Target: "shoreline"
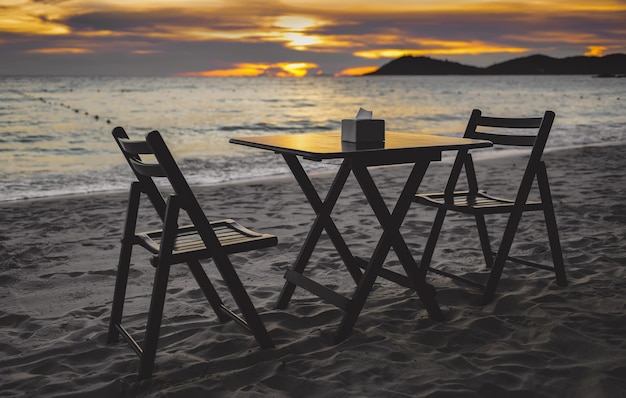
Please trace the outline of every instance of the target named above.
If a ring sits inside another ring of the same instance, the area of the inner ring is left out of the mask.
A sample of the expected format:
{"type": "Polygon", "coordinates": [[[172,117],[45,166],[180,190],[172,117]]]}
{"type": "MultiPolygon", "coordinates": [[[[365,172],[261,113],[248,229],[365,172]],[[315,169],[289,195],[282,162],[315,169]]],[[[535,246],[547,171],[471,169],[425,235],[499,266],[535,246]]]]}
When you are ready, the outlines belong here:
{"type": "MultiPolygon", "coordinates": [[[[0,207],[6,205],[10,206],[19,203],[27,203],[36,201],[59,200],[84,197],[87,196],[106,196],[126,194],[128,191],[124,189],[113,189],[101,191],[82,193],[69,193],[65,194],[35,197],[29,198],[0,200],[0,207]]],[[[199,189],[218,188],[224,186],[234,185],[265,184],[293,179],[293,177],[288,171],[288,173],[255,178],[224,181],[212,184],[207,184],[193,185],[199,189]]],[[[484,154],[479,152],[473,156],[476,161],[485,161],[496,160],[502,158],[523,156],[527,151],[523,150],[505,150],[495,153],[492,151],[484,154]]],[[[554,152],[572,150],[588,147],[626,146],[626,141],[618,141],[614,142],[605,142],[574,145],[563,147],[549,147],[545,149],[544,154],[554,152]]],[[[320,171],[310,174],[317,178],[322,178],[334,175],[335,171],[320,171]]],[[[454,161],[454,157],[449,157],[435,163],[442,164],[449,164],[454,161]]],[[[377,166],[380,167],[404,167],[404,165],[393,165],[391,166],[377,166]]]]}
{"type": "MultiPolygon", "coordinates": [[[[138,360],[127,344],[105,344],[127,193],[92,194],[0,203],[3,213],[0,235],[0,299],[0,390],[4,396],[183,397],[195,396],[238,397],[310,397],[377,396],[432,398],[443,396],[475,397],[511,395],[538,398],[551,398],[555,396],[621,398],[626,388],[624,328],[626,321],[624,294],[626,290],[626,215],[622,198],[626,197],[626,148],[615,144],[545,152],[569,286],[558,287],[551,272],[507,264],[495,300],[482,308],[469,304],[477,293],[443,277],[429,275],[428,280],[438,291],[437,298],[446,318],[443,323],[430,320],[415,293],[379,278],[349,338],[337,345],[331,344],[328,337],[337,327],[342,312],[298,288],[287,310],[274,309],[284,281],[283,274],[296,258],[315,216],[292,177],[216,186],[192,187],[209,219],[232,216],[246,226],[278,236],[278,247],[231,256],[239,275],[275,343],[275,349],[261,350],[252,337],[233,323],[219,323],[185,267],[173,267],[153,380],[135,382],[138,360]]],[[[368,258],[381,232],[353,177],[349,178],[332,215],[354,255],[368,258]]],[[[466,276],[479,277],[485,267],[472,220],[446,222],[433,258],[434,266],[452,267],[466,276]]],[[[154,274],[147,255],[140,249],[134,251],[125,317],[132,331],[141,331],[154,274]]],[[[331,241],[321,238],[307,271],[316,281],[334,287],[340,294],[350,294],[354,283],[338,259],[331,241]]],[[[533,261],[550,262],[541,215],[525,214],[513,247],[533,261]]],[[[435,213],[413,205],[401,229],[411,251],[418,260],[435,213]]],[[[494,164],[501,174],[485,174],[490,185],[510,192],[520,156],[478,160],[477,166],[494,164]]],[[[406,179],[406,165],[376,168],[371,171],[384,197],[393,198],[406,179]]],[[[450,165],[438,161],[432,164],[419,191],[443,188],[450,165]]],[[[204,267],[227,305],[232,301],[210,261],[204,267]]],[[[330,183],[332,172],[313,178],[321,193],[330,183]]],[[[398,268],[398,260],[391,252],[385,265],[398,268]]],[[[496,240],[503,229],[496,221],[491,237],[496,240]]],[[[138,228],[154,228],[159,222],[142,222],[138,228]]]]}

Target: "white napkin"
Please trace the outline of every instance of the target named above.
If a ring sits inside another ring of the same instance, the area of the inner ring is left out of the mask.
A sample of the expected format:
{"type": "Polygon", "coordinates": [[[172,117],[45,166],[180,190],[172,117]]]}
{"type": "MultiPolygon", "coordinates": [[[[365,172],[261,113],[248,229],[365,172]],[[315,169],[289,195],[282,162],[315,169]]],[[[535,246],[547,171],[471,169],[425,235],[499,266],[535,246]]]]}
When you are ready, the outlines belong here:
{"type": "Polygon", "coordinates": [[[367,110],[363,108],[360,108],[356,116],[356,120],[359,120],[372,119],[373,113],[372,111],[367,110]]]}

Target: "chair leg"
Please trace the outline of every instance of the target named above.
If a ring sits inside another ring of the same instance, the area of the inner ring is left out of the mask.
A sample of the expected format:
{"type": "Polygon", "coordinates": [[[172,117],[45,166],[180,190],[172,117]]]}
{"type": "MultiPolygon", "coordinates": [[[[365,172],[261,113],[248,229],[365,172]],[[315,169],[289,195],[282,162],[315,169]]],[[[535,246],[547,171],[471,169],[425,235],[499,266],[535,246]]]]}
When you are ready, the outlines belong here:
{"type": "Polygon", "coordinates": [[[493,257],[487,228],[484,215],[482,214],[476,213],[475,218],[479,234],[482,249],[487,269],[490,269],[493,264],[493,257]]]}
{"type": "Polygon", "coordinates": [[[135,227],[137,219],[141,193],[139,182],[132,182],[130,189],[123,235],[121,243],[116,280],[107,340],[108,344],[119,340],[119,333],[116,326],[121,325],[122,318],[131,258],[135,234],[135,227]]]}
{"type": "Polygon", "coordinates": [[[222,310],[223,303],[214,287],[201,266],[200,262],[195,261],[193,262],[189,262],[188,265],[194,277],[214,311],[220,321],[224,322],[230,319],[222,310]]]}
{"type": "Polygon", "coordinates": [[[261,347],[262,348],[270,348],[274,347],[272,340],[247,293],[232,264],[226,255],[219,253],[213,259],[223,279],[232,295],[246,322],[248,327],[261,347]]]}
{"type": "Polygon", "coordinates": [[[494,296],[506,262],[515,236],[523,213],[523,209],[515,209],[510,215],[497,253],[486,285],[483,294],[483,303],[485,304],[490,302],[494,296]]]}
{"type": "Polygon", "coordinates": [[[547,227],[553,263],[557,284],[562,287],[567,286],[567,280],[562,252],[554,211],[550,205],[550,209],[546,208],[544,211],[544,215],[547,227]]]}
{"type": "Polygon", "coordinates": [[[151,377],[154,366],[165,300],[170,269],[170,256],[174,249],[178,227],[177,223],[180,207],[180,197],[173,195],[168,198],[165,213],[163,224],[163,233],[158,256],[152,258],[153,264],[156,268],[148,317],[145,334],[138,375],[139,380],[151,377]]]}
{"type": "Polygon", "coordinates": [[[556,279],[559,286],[567,286],[567,281],[561,247],[553,204],[546,171],[545,166],[542,162],[542,167],[539,168],[537,176],[538,176],[538,183],[542,202],[544,206],[544,214],[550,245],[556,279]]]}
{"type": "Polygon", "coordinates": [[[150,378],[153,371],[159,336],[169,275],[170,265],[166,263],[158,264],[156,269],[150,306],[146,328],[143,352],[141,356],[140,365],[138,375],[139,380],[150,378]]]}
{"type": "Polygon", "coordinates": [[[119,341],[119,334],[117,326],[121,324],[127,284],[129,274],[130,262],[133,244],[123,241],[120,253],[117,272],[115,287],[112,306],[111,315],[108,332],[107,343],[111,343],[119,341]]]}
{"type": "Polygon", "coordinates": [[[444,221],[447,210],[443,208],[439,208],[437,212],[426,244],[422,256],[420,263],[420,270],[426,275],[430,266],[435,247],[444,221]]]}

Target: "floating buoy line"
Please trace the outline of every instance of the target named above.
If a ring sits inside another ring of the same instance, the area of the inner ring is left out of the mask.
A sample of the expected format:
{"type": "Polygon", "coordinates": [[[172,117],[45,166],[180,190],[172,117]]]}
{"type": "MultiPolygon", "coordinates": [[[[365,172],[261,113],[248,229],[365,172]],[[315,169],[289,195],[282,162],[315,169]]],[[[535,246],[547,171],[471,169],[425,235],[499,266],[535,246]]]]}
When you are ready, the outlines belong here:
{"type": "MultiPolygon", "coordinates": [[[[43,103],[53,106],[59,106],[63,108],[71,110],[75,113],[78,114],[82,113],[85,117],[86,116],[90,117],[90,113],[86,110],[82,110],[78,108],[74,108],[64,103],[60,103],[49,101],[42,97],[36,97],[30,94],[17,91],[16,92],[24,97],[38,100],[43,103]]],[[[99,121],[101,120],[100,115],[96,114],[92,116],[94,120],[99,121]]],[[[104,123],[111,124],[111,119],[106,119],[104,123]]]]}

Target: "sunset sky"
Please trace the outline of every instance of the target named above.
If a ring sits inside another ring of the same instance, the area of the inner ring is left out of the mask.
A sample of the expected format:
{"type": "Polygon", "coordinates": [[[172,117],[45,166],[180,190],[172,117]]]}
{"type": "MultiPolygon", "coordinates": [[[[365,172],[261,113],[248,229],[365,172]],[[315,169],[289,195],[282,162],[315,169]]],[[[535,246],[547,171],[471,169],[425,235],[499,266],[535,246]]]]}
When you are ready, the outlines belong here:
{"type": "Polygon", "coordinates": [[[294,0],[290,1],[257,0],[0,0],[0,75],[25,74],[70,75],[125,75],[156,76],[179,75],[234,76],[274,75],[285,76],[363,74],[403,55],[421,55],[481,66],[538,53],[558,57],[626,53],[626,1],[595,0],[542,1],[538,0],[504,1],[465,0],[399,1],[294,0]]]}

